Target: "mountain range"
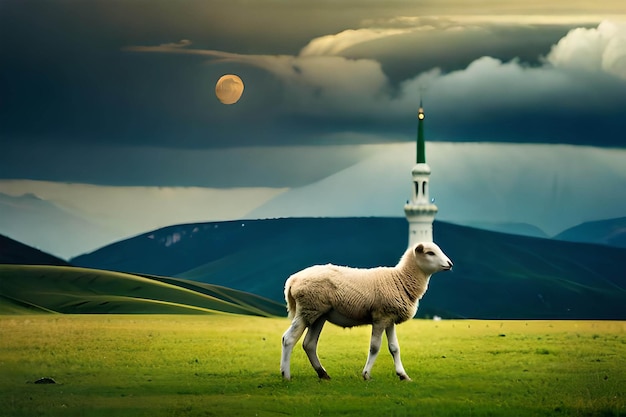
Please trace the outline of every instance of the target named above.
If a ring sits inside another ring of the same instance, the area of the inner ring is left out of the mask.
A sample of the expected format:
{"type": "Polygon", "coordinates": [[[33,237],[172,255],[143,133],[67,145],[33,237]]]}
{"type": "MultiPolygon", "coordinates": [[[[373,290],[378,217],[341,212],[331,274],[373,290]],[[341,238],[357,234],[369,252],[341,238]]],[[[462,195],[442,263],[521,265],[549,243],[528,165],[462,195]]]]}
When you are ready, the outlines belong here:
{"type": "Polygon", "coordinates": [[[553,239],[576,242],[590,242],[612,246],[626,248],[626,217],[622,217],[616,219],[604,220],[584,223],[574,227],[570,228],[555,236],[553,239]]]}
{"type": "MultiPolygon", "coordinates": [[[[283,284],[289,275],[310,265],[328,263],[364,267],[395,264],[406,247],[407,227],[406,220],[397,218],[288,218],[282,219],[201,223],[177,225],[159,229],[110,245],[71,260],[71,264],[0,235],[0,271],[0,311],[40,311],[105,313],[110,312],[194,313],[222,311],[241,314],[284,315],[283,284]]],[[[516,319],[626,319],[626,279],[620,266],[626,249],[608,246],[543,239],[493,232],[441,222],[434,222],[435,239],[455,263],[454,271],[435,274],[418,311],[418,317],[456,317],[516,319]]]]}
{"type": "MultiPolygon", "coordinates": [[[[415,144],[407,142],[360,146],[359,151],[336,148],[337,159],[349,154],[343,169],[330,170],[326,177],[290,186],[284,183],[245,189],[229,183],[234,188],[176,187],[131,187],[21,180],[0,180],[0,233],[64,259],[90,252],[114,242],[168,225],[206,221],[300,217],[404,217],[402,207],[411,193],[411,169],[414,164],[415,144]]],[[[626,182],[626,150],[557,145],[429,142],[427,154],[432,171],[430,182],[430,195],[439,207],[437,220],[495,231],[539,237],[551,237],[589,221],[622,217],[626,212],[626,194],[622,191],[626,182]]],[[[613,238],[601,233],[577,233],[575,240],[625,247],[624,238],[613,238]]],[[[232,175],[250,176],[247,163],[232,169],[232,175]]],[[[317,153],[306,164],[325,163],[317,153]]],[[[312,149],[291,150],[300,157],[312,149]]],[[[257,159],[256,149],[243,154],[257,159]]],[[[271,161],[278,157],[272,153],[271,161]]]]}
{"type": "Polygon", "coordinates": [[[0,264],[17,264],[40,265],[46,265],[69,266],[70,264],[66,261],[37,249],[14,240],[6,236],[0,235],[0,264]]]}
{"type": "Polygon", "coordinates": [[[0,192],[0,234],[10,237],[20,242],[40,249],[57,257],[64,257],[68,253],[83,253],[111,242],[115,240],[116,234],[84,216],[66,209],[53,202],[29,193],[18,196],[11,196],[0,192]]]}
{"type": "MultiPolygon", "coordinates": [[[[285,218],[281,219],[218,222],[177,225],[159,229],[104,247],[94,252],[71,259],[72,265],[116,271],[169,276],[246,291],[283,304],[283,284],[289,275],[310,265],[332,263],[357,267],[371,267],[395,264],[407,247],[407,223],[403,218],[285,218]]],[[[418,316],[466,317],[490,319],[626,319],[626,279],[621,263],[626,256],[626,249],[601,245],[561,241],[493,232],[436,221],[434,225],[435,240],[455,263],[453,272],[438,273],[432,278],[429,290],[421,301],[418,316]]]]}

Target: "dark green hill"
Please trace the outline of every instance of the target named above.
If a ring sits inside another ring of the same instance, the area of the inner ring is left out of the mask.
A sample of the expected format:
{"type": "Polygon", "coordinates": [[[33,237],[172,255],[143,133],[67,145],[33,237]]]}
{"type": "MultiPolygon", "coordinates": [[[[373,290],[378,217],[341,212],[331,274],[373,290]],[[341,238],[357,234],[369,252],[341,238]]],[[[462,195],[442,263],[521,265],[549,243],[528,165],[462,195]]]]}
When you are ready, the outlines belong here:
{"type": "MultiPolygon", "coordinates": [[[[280,219],[209,223],[173,226],[161,229],[103,248],[96,252],[73,259],[73,263],[85,266],[159,275],[174,275],[194,281],[211,283],[254,293],[282,303],[284,281],[290,274],[313,264],[333,263],[358,267],[369,267],[395,264],[405,249],[407,242],[407,224],[404,218],[290,218],[280,219]]],[[[435,221],[435,240],[455,263],[454,272],[435,274],[417,316],[492,318],[626,319],[626,278],[621,263],[626,257],[626,249],[512,235],[487,231],[435,221]]]]}
{"type": "Polygon", "coordinates": [[[250,294],[217,286],[165,277],[144,277],[130,274],[82,268],[50,266],[0,265],[0,313],[9,314],[24,312],[91,313],[111,313],[196,314],[225,312],[229,313],[266,316],[285,315],[284,305],[250,294]]]}
{"type": "Polygon", "coordinates": [[[606,245],[626,248],[626,217],[621,218],[597,221],[584,223],[566,230],[554,237],[554,239],[566,241],[579,242],[589,242],[606,245]]]}
{"type": "Polygon", "coordinates": [[[106,246],[91,253],[72,258],[70,262],[74,265],[100,269],[171,276],[180,274],[210,262],[217,262],[243,251],[255,251],[261,246],[273,247],[277,264],[285,262],[277,260],[283,255],[287,258],[298,257],[306,261],[324,259],[328,262],[356,262],[361,265],[372,266],[391,260],[395,261],[406,245],[406,220],[397,218],[285,218],[279,219],[234,221],[176,225],[153,231],[106,246]]]}
{"type": "Polygon", "coordinates": [[[482,318],[626,319],[626,276],[619,265],[626,255],[625,249],[588,244],[575,243],[495,233],[453,225],[448,225],[438,230],[438,240],[455,262],[454,273],[448,276],[440,275],[433,278],[428,301],[429,305],[464,316],[482,318]]]}
{"type": "Polygon", "coordinates": [[[0,237],[0,264],[20,264],[43,265],[69,265],[69,263],[59,258],[14,240],[1,234],[0,237]]]}

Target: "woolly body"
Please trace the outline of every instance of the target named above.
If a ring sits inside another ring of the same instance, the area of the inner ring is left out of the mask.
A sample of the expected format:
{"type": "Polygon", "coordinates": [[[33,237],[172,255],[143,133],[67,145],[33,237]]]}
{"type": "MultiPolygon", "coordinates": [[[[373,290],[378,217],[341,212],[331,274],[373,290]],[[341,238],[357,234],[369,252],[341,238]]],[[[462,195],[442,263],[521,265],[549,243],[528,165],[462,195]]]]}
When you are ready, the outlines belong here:
{"type": "Polygon", "coordinates": [[[330,378],[319,362],[316,352],[317,340],[326,320],[343,327],[372,324],[372,341],[370,347],[370,355],[363,373],[364,379],[369,379],[369,375],[379,349],[383,330],[387,332],[387,336],[396,367],[396,371],[401,379],[409,379],[401,364],[395,329],[395,324],[403,322],[413,317],[417,311],[418,303],[426,291],[432,274],[439,271],[451,269],[452,263],[435,243],[421,243],[408,249],[395,267],[381,267],[369,269],[362,269],[328,264],[309,267],[291,276],[285,283],[285,295],[287,307],[292,324],[283,337],[283,352],[281,362],[281,371],[286,379],[290,378],[289,363],[291,350],[306,328],[309,328],[303,346],[312,365],[320,378],[330,378]]]}
{"type": "Polygon", "coordinates": [[[293,318],[297,308],[305,323],[310,325],[322,315],[327,314],[329,322],[344,327],[351,327],[357,325],[371,324],[376,318],[387,317],[397,324],[412,318],[417,310],[418,302],[426,291],[430,276],[426,276],[410,258],[412,253],[409,249],[396,267],[381,267],[369,269],[360,269],[330,264],[312,266],[291,276],[285,284],[285,295],[288,305],[289,316],[293,318]]]}

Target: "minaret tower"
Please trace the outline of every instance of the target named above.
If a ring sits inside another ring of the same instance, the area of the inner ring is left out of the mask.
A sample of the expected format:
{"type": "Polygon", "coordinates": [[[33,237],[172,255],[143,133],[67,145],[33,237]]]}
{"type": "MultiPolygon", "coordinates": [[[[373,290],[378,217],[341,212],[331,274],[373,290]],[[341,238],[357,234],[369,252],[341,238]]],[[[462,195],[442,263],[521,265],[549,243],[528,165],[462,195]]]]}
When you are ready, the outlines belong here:
{"type": "Polygon", "coordinates": [[[413,183],[412,198],[404,207],[405,214],[409,223],[409,246],[424,241],[433,241],[433,222],[438,209],[436,205],[432,203],[429,197],[429,179],[431,171],[429,166],[426,162],[425,150],[424,129],[423,125],[425,117],[421,101],[418,113],[417,149],[416,164],[412,170],[412,177],[413,183]]]}

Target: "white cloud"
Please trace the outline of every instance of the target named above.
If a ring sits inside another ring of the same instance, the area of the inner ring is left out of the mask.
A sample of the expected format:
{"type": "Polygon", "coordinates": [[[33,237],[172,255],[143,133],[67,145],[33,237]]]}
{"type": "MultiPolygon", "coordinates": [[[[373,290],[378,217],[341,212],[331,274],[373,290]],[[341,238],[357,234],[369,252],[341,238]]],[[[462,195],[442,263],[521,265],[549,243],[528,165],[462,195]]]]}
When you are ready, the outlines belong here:
{"type": "Polygon", "coordinates": [[[313,39],[300,52],[299,56],[310,56],[337,55],[349,48],[358,44],[382,38],[403,34],[409,31],[405,29],[393,29],[366,28],[362,29],[349,29],[333,35],[327,35],[313,39]]]}
{"type": "MultiPolygon", "coordinates": [[[[544,68],[532,68],[521,65],[517,60],[505,62],[489,57],[483,57],[474,61],[465,69],[444,74],[436,70],[421,75],[403,84],[403,96],[408,97],[416,97],[420,95],[420,90],[426,88],[429,99],[445,108],[445,111],[454,111],[459,114],[459,102],[472,102],[472,108],[463,108],[462,112],[470,116],[490,109],[515,108],[528,108],[530,104],[549,101],[585,87],[578,85],[568,74],[544,68]]],[[[400,101],[401,107],[406,104],[400,101]]]]}
{"type": "Polygon", "coordinates": [[[584,28],[577,28],[572,30],[555,45],[547,56],[547,60],[557,68],[575,69],[593,72],[598,71],[603,71],[626,80],[626,23],[618,23],[611,21],[603,21],[595,28],[588,29],[584,28]]]}

